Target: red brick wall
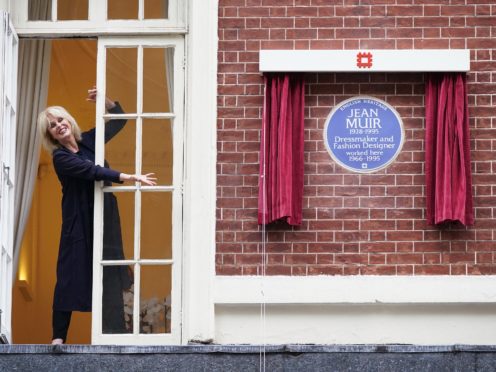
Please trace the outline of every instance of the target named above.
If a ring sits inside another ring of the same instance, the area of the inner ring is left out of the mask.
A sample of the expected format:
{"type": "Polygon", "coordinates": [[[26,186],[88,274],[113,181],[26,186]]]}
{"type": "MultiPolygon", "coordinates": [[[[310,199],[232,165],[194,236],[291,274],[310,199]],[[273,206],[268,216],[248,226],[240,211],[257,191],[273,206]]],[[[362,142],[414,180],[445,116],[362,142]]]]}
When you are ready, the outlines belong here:
{"type": "Polygon", "coordinates": [[[218,275],[256,275],[261,273],[262,232],[257,223],[257,208],[260,135],[263,93],[262,78],[258,71],[259,49],[392,49],[471,48],[471,71],[468,75],[473,182],[476,224],[467,229],[454,226],[442,228],[427,226],[425,220],[424,151],[424,75],[417,73],[323,73],[306,75],[304,221],[301,227],[293,228],[282,223],[267,227],[267,275],[314,275],[325,274],[346,275],[369,274],[392,275],[461,275],[496,274],[496,175],[496,35],[496,7],[493,0],[219,0],[217,234],[216,266],[218,275]],[[345,99],[360,94],[370,95],[384,100],[397,109],[404,121],[406,140],[398,159],[384,170],[371,174],[353,174],[334,164],[326,150],[322,138],[325,119],[334,105],[345,99]]]}

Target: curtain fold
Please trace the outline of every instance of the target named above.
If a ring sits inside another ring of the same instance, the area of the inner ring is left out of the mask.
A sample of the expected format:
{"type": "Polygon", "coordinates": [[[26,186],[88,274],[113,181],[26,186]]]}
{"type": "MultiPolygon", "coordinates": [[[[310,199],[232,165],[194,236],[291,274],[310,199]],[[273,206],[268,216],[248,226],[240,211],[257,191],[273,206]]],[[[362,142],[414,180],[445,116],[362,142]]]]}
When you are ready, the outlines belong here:
{"type": "Polygon", "coordinates": [[[466,226],[472,225],[474,221],[470,157],[470,146],[468,104],[465,74],[459,73],[445,73],[427,75],[425,91],[426,123],[426,192],[427,222],[432,225],[453,221],[458,221],[466,226]]]}
{"type": "Polygon", "coordinates": [[[19,46],[18,95],[18,106],[16,148],[16,184],[14,200],[14,257],[13,274],[15,279],[22,242],[30,211],[33,193],[38,170],[40,150],[40,140],[36,126],[37,115],[46,105],[47,98],[51,43],[47,40],[21,40],[19,46]]]}
{"type": "Polygon", "coordinates": [[[263,113],[261,138],[258,213],[258,224],[267,224],[280,219],[291,225],[300,225],[302,218],[303,179],[304,167],[304,76],[300,74],[266,74],[264,78],[265,91],[263,113]]]}

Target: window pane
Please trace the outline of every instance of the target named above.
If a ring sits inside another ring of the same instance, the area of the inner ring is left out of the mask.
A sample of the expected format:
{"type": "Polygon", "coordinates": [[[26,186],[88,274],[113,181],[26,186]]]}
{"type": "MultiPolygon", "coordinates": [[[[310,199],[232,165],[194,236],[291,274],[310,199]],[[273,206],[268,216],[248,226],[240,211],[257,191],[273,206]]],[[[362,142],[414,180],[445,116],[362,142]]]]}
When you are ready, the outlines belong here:
{"type": "MultiPolygon", "coordinates": [[[[136,122],[130,118],[114,137],[105,144],[105,159],[109,167],[123,173],[132,174],[136,174],[136,168],[135,164],[136,158],[136,122]]],[[[110,135],[118,129],[124,120],[113,119],[107,122],[105,127],[106,129],[106,133],[110,135]]]]}
{"type": "Polygon", "coordinates": [[[51,0],[29,0],[28,7],[28,21],[41,21],[52,20],[51,16],[52,2],[51,0]]]}
{"type": "Polygon", "coordinates": [[[105,334],[111,334],[120,333],[118,334],[132,333],[133,327],[133,322],[132,318],[133,310],[133,285],[134,279],[132,269],[128,266],[103,266],[103,283],[102,306],[102,332],[105,334]]]}
{"type": "Polygon", "coordinates": [[[112,99],[120,102],[126,113],[136,113],[137,76],[137,48],[107,48],[106,83],[106,96],[112,99]]]}
{"type": "Polygon", "coordinates": [[[141,266],[140,307],[140,333],[154,334],[161,333],[170,333],[171,297],[171,282],[172,278],[171,271],[171,266],[147,266],[141,266]]]}
{"type": "Polygon", "coordinates": [[[168,119],[143,119],[142,134],[142,147],[143,151],[142,162],[142,174],[155,173],[158,185],[172,185],[173,181],[173,141],[172,120],[168,119]]]}
{"type": "Polygon", "coordinates": [[[57,20],[88,20],[88,0],[58,0],[57,5],[57,20]]]}
{"type": "Polygon", "coordinates": [[[168,0],[145,0],[144,15],[144,19],[168,19],[168,8],[169,4],[168,0]]]}
{"type": "Polygon", "coordinates": [[[174,73],[173,63],[174,48],[144,48],[143,53],[143,112],[172,112],[173,73],[174,73]]]}
{"type": "Polygon", "coordinates": [[[103,242],[103,260],[113,260],[134,259],[134,210],[135,196],[134,192],[124,192],[112,193],[108,192],[104,194],[104,209],[103,242]]]}
{"type": "Polygon", "coordinates": [[[138,19],[138,0],[108,0],[108,19],[138,19]]]}
{"type": "Polygon", "coordinates": [[[142,259],[172,259],[172,193],[168,192],[142,192],[141,235],[140,254],[142,259]]]}

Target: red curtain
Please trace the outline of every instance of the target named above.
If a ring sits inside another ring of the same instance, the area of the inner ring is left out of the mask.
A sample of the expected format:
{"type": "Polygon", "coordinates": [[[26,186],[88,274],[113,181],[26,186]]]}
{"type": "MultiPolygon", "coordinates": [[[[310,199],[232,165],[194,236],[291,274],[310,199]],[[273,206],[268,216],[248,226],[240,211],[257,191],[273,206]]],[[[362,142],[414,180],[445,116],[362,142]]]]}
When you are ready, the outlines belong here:
{"type": "Polygon", "coordinates": [[[427,76],[425,94],[426,104],[426,164],[427,222],[432,225],[450,221],[459,221],[465,226],[473,224],[474,220],[472,194],[472,183],[471,179],[468,104],[466,86],[466,75],[461,73],[447,73],[443,74],[434,74],[427,76]]]}
{"type": "Polygon", "coordinates": [[[261,137],[258,223],[267,224],[280,219],[284,220],[291,225],[300,225],[302,218],[303,177],[304,169],[304,76],[300,74],[268,74],[264,76],[265,91],[261,137]]]}

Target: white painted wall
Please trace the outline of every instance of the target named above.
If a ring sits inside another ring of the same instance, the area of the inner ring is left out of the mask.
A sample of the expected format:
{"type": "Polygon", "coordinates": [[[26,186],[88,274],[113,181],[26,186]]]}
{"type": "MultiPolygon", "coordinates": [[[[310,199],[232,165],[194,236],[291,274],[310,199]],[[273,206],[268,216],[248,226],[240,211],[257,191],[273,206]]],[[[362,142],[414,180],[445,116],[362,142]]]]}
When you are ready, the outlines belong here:
{"type": "Polygon", "coordinates": [[[400,343],[428,345],[439,344],[496,344],[496,276],[423,276],[415,277],[393,276],[367,276],[263,277],[217,276],[215,282],[215,342],[223,344],[237,343],[260,344],[308,343],[325,344],[371,344],[400,343]],[[264,302],[266,307],[265,323],[261,315],[261,306],[264,302]]]}
{"type": "Polygon", "coordinates": [[[266,305],[265,336],[263,332],[260,305],[251,305],[216,305],[216,327],[215,342],[222,344],[283,344],[287,343],[302,344],[310,343],[321,344],[407,344],[430,345],[469,344],[496,344],[496,304],[362,304],[294,305],[287,304],[266,305]]]}

